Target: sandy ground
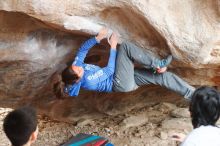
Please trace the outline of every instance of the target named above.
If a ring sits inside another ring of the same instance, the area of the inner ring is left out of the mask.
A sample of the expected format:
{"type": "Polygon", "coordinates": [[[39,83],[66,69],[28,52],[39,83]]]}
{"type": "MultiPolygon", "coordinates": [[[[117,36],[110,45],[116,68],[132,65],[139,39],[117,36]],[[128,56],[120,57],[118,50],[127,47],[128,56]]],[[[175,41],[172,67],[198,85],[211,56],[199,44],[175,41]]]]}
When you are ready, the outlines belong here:
{"type": "MultiPolygon", "coordinates": [[[[137,109],[124,114],[119,115],[115,116],[107,116],[97,120],[91,119],[86,119],[82,120],[76,124],[72,124],[60,122],[53,121],[46,117],[39,117],[39,137],[34,146],[57,146],[63,143],[73,136],[79,133],[84,133],[98,135],[108,138],[111,142],[117,146],[175,146],[178,144],[176,142],[172,141],[170,137],[173,132],[189,132],[192,128],[188,110],[187,108],[182,108],[170,103],[159,103],[154,105],[144,107],[141,109],[137,109]]],[[[5,116],[11,109],[0,108],[0,120],[1,124],[0,131],[0,146],[6,146],[10,145],[10,144],[2,130],[2,123],[5,116]]]]}

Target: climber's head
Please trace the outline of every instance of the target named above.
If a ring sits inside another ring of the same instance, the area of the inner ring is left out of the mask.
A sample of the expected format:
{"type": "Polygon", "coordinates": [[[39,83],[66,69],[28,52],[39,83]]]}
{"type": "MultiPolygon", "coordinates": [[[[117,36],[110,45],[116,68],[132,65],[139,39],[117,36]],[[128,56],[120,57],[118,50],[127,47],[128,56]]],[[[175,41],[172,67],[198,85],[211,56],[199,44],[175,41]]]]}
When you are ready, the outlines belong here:
{"type": "Polygon", "coordinates": [[[80,80],[82,78],[84,71],[82,67],[80,66],[78,66],[72,65],[71,68],[73,70],[74,74],[76,74],[80,80]]]}
{"type": "Polygon", "coordinates": [[[69,67],[64,70],[62,74],[62,78],[64,83],[67,84],[72,84],[79,81],[82,77],[84,72],[83,68],[79,66],[78,66],[73,65],[69,67]]]}

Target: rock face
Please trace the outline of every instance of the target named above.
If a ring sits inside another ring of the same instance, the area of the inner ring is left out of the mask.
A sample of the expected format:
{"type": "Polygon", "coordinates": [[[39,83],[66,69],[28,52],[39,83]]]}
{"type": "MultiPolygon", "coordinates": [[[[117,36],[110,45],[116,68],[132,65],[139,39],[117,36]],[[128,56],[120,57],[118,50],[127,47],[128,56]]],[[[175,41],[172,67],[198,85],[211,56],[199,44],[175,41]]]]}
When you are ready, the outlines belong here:
{"type": "MultiPolygon", "coordinates": [[[[108,94],[82,91],[79,98],[70,98],[62,99],[61,89],[61,78],[60,74],[66,66],[70,64],[73,60],[74,55],[80,44],[90,36],[96,34],[101,27],[105,26],[109,27],[120,34],[121,41],[126,40],[130,41],[150,51],[158,57],[163,57],[171,53],[175,58],[170,69],[193,85],[201,85],[220,86],[220,27],[219,29],[220,8],[218,0],[205,0],[201,1],[195,0],[176,1],[150,0],[116,0],[68,0],[64,1],[58,0],[18,0],[0,0],[0,91],[0,106],[11,107],[27,104],[35,105],[42,112],[55,118],[70,121],[77,120],[77,117],[98,116],[98,114],[92,115],[93,111],[99,111],[102,113],[115,114],[119,111],[130,110],[134,107],[141,107],[148,103],[157,102],[162,99],[175,102],[180,98],[176,95],[166,90],[156,87],[142,88],[135,92],[124,94],[120,93],[108,94]]],[[[102,66],[106,65],[108,56],[108,46],[106,42],[102,42],[100,46],[96,46],[90,53],[86,61],[92,63],[102,66]]]]}

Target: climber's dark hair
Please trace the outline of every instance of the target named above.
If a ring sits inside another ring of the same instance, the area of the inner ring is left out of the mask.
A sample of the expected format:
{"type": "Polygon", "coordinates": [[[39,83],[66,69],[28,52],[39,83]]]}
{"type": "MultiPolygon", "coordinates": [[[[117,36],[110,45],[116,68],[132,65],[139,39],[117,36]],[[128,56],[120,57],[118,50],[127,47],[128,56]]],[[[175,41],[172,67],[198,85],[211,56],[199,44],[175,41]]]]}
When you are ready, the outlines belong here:
{"type": "Polygon", "coordinates": [[[69,85],[75,83],[79,78],[77,74],[72,70],[72,66],[70,66],[66,68],[62,73],[62,81],[66,84],[64,85],[69,85]]]}
{"type": "Polygon", "coordinates": [[[37,127],[37,119],[36,112],[33,108],[29,107],[25,106],[27,107],[24,107],[14,110],[7,115],[4,120],[3,127],[4,132],[11,142],[13,146],[22,146],[26,144],[29,140],[30,137],[32,133],[36,131],[37,127]]]}
{"type": "Polygon", "coordinates": [[[192,123],[194,128],[196,128],[202,125],[206,126],[209,125],[215,126],[216,123],[219,118],[220,114],[220,96],[219,92],[215,89],[211,87],[204,86],[199,88],[193,93],[192,100],[189,109],[191,113],[192,123]]]}

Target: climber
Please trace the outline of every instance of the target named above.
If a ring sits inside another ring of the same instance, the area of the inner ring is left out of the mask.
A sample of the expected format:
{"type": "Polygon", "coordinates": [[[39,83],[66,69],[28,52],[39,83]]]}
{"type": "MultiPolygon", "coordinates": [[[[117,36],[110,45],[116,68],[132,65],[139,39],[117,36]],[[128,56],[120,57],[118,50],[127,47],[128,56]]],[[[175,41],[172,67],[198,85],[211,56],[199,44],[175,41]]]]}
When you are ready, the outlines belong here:
{"type": "Polygon", "coordinates": [[[160,60],[156,58],[152,55],[140,48],[129,42],[123,42],[117,50],[118,38],[117,34],[113,32],[110,38],[109,43],[111,47],[110,51],[110,55],[107,66],[103,68],[93,65],[84,63],[84,60],[89,49],[106,37],[109,29],[102,28],[96,37],[93,37],[85,42],[80,48],[76,56],[74,61],[70,67],[65,69],[62,74],[65,85],[64,92],[68,93],[71,96],[77,96],[81,87],[87,90],[91,90],[101,92],[127,92],[135,90],[140,86],[149,84],[153,84],[162,86],[172,90],[182,95],[189,100],[194,91],[194,87],[191,86],[174,74],[170,72],[166,72],[168,66],[172,60],[172,56],[170,55],[165,59],[160,60]],[[133,62],[135,61],[144,67],[144,69],[139,69],[135,68],[133,62]],[[150,70],[154,68],[154,71],[150,70]]]}
{"type": "Polygon", "coordinates": [[[192,123],[194,130],[188,134],[187,138],[186,135],[182,133],[175,133],[172,135],[172,139],[176,141],[182,142],[181,146],[220,146],[220,138],[219,140],[220,134],[220,129],[216,124],[220,116],[220,95],[216,89],[209,87],[204,86],[197,89],[195,91],[192,97],[192,99],[189,108],[190,114],[192,121],[192,123]]]}
{"type": "Polygon", "coordinates": [[[35,142],[37,138],[38,132],[37,120],[37,116],[35,111],[33,108],[29,107],[21,107],[23,108],[16,109],[12,111],[5,117],[3,125],[3,129],[6,135],[10,141],[13,146],[29,146],[35,142]]]}

